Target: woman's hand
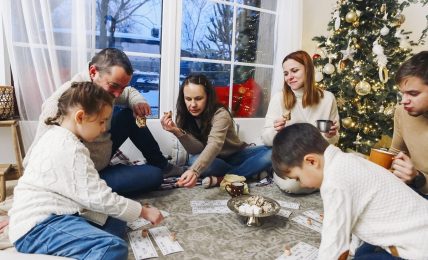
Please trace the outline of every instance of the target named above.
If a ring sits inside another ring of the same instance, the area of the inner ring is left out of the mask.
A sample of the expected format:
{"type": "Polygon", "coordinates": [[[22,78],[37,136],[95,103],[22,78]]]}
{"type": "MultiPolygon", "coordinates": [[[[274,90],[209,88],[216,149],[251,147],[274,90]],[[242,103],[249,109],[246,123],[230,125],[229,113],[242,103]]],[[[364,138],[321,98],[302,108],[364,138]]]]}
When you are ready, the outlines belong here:
{"type": "Polygon", "coordinates": [[[154,225],[158,225],[164,218],[160,211],[155,207],[147,206],[143,206],[140,216],[141,217],[149,221],[154,225]]]}
{"type": "Polygon", "coordinates": [[[275,120],[274,121],[274,128],[277,132],[283,129],[284,128],[287,121],[284,117],[281,117],[275,120]]]}
{"type": "Polygon", "coordinates": [[[180,178],[177,182],[177,184],[179,187],[183,187],[191,188],[195,186],[198,178],[198,173],[190,169],[189,169],[182,174],[180,178]]]}
{"type": "Polygon", "coordinates": [[[176,125],[172,119],[172,117],[168,115],[164,114],[161,118],[160,121],[163,129],[172,133],[179,132],[179,130],[176,125]]]}
{"type": "Polygon", "coordinates": [[[409,156],[402,152],[399,152],[394,158],[394,160],[392,164],[393,174],[397,176],[399,178],[404,182],[408,184],[409,183],[415,178],[418,173],[411,160],[409,156]]]}
{"type": "Polygon", "coordinates": [[[334,119],[333,124],[330,129],[329,132],[325,133],[324,132],[324,136],[327,138],[331,138],[333,137],[337,134],[338,124],[337,126],[337,121],[335,120],[334,119]]]}

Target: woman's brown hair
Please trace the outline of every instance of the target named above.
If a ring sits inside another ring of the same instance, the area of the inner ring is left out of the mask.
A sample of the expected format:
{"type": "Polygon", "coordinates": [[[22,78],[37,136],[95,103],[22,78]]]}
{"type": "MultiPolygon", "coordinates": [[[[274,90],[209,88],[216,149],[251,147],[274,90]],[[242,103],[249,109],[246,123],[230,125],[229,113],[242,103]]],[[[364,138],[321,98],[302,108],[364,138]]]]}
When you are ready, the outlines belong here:
{"type": "MultiPolygon", "coordinates": [[[[303,65],[305,69],[305,77],[303,85],[304,91],[302,102],[303,107],[311,106],[319,103],[321,98],[323,98],[323,91],[315,85],[315,75],[314,65],[311,58],[307,52],[300,50],[301,51],[296,51],[289,54],[283,59],[282,64],[286,61],[290,59],[294,60],[299,63],[303,65]]],[[[296,98],[291,88],[287,84],[284,79],[283,96],[284,102],[286,110],[291,110],[294,106],[296,102],[296,98]]]]}

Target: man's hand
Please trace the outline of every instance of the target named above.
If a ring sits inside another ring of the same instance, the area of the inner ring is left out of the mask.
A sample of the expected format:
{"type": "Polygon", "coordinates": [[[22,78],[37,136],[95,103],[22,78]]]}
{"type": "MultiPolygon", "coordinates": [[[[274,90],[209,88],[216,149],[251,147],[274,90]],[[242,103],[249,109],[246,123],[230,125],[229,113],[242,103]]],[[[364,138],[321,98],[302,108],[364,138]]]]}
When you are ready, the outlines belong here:
{"type": "Polygon", "coordinates": [[[146,116],[151,114],[151,109],[149,104],[145,102],[141,102],[143,103],[138,103],[133,106],[133,111],[134,117],[139,116],[141,117],[146,116]]]}
{"type": "Polygon", "coordinates": [[[394,174],[404,182],[408,184],[415,178],[418,173],[410,159],[405,153],[401,152],[399,152],[395,157],[393,162],[392,164],[393,174],[394,174]]]}

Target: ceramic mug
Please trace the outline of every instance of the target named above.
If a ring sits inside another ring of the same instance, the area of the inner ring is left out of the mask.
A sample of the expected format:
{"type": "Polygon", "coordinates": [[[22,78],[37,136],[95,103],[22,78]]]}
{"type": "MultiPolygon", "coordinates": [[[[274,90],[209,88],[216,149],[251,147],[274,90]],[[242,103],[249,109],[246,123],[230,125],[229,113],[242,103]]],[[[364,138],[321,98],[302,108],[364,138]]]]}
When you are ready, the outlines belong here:
{"type": "Polygon", "coordinates": [[[396,154],[385,150],[378,149],[372,148],[368,159],[373,162],[387,169],[390,169],[393,161],[396,154]]]}
{"type": "Polygon", "coordinates": [[[244,183],[242,182],[233,182],[233,183],[225,185],[225,190],[233,197],[235,197],[243,195],[244,191],[244,183]]]}
{"type": "Polygon", "coordinates": [[[317,124],[317,128],[321,131],[319,132],[327,133],[331,130],[330,129],[333,125],[333,121],[331,120],[317,120],[316,122],[317,124]]]}

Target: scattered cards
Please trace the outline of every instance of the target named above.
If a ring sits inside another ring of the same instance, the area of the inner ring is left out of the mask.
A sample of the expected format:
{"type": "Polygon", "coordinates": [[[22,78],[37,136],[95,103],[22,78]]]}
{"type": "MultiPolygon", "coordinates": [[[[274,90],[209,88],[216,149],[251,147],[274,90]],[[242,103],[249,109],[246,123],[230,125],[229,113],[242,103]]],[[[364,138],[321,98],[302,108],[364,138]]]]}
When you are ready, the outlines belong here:
{"type": "Polygon", "coordinates": [[[316,260],[318,256],[318,248],[315,247],[303,242],[299,242],[299,243],[290,249],[289,248],[288,252],[283,254],[275,260],[316,260]]]}
{"type": "Polygon", "coordinates": [[[322,224],[312,219],[302,215],[299,215],[291,219],[292,220],[298,223],[315,231],[321,233],[322,224]]]}
{"type": "Polygon", "coordinates": [[[135,259],[139,260],[140,259],[145,259],[149,258],[158,257],[158,255],[154,246],[152,242],[148,236],[144,238],[141,233],[141,229],[136,231],[132,231],[128,233],[128,235],[131,247],[135,257],[135,259]]]}
{"type": "Polygon", "coordinates": [[[163,226],[159,227],[157,227],[149,229],[150,234],[151,234],[162,253],[164,255],[166,255],[178,252],[184,251],[184,250],[181,246],[176,239],[175,235],[175,231],[173,234],[169,231],[167,227],[163,226]]]}
{"type": "Polygon", "coordinates": [[[195,214],[207,214],[212,213],[223,214],[227,214],[232,212],[227,206],[227,200],[194,200],[196,201],[191,201],[192,213],[195,214]]]}
{"type": "Polygon", "coordinates": [[[284,201],[277,200],[277,202],[281,205],[279,206],[293,209],[299,209],[300,205],[300,204],[296,202],[284,201]]]}
{"type": "Polygon", "coordinates": [[[284,217],[289,218],[289,217],[292,213],[292,211],[290,210],[286,210],[288,209],[281,208],[277,215],[283,216],[284,217]]]}
{"type": "Polygon", "coordinates": [[[302,213],[304,215],[318,222],[322,223],[323,221],[323,216],[322,214],[317,212],[313,210],[308,210],[310,211],[306,211],[302,213]]]}

